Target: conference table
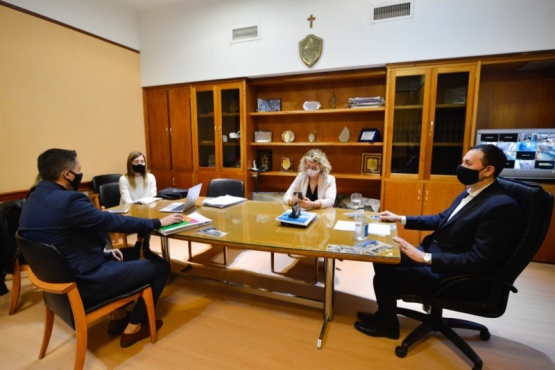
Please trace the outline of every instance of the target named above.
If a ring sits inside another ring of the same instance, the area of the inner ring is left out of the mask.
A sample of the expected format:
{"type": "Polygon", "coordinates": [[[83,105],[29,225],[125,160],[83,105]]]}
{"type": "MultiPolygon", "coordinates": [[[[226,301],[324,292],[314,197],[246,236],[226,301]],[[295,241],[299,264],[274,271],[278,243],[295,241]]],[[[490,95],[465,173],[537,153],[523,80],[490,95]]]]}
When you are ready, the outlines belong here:
{"type": "MultiPolygon", "coordinates": [[[[369,239],[384,243],[391,247],[374,254],[360,253],[361,248],[355,248],[357,243],[354,238],[354,232],[347,227],[353,223],[352,214],[353,210],[336,208],[313,210],[318,216],[307,228],[282,225],[276,218],[291,208],[280,202],[256,201],[250,200],[225,208],[202,206],[203,198],[199,198],[195,207],[186,211],[187,215],[195,211],[212,220],[211,224],[164,236],[158,233],[161,238],[161,256],[170,262],[169,238],[246,250],[255,250],[323,258],[325,271],[323,309],[323,324],[317,342],[317,349],[321,348],[329,320],[333,320],[333,310],[335,259],[354,260],[392,264],[400,262],[400,252],[398,246],[390,238],[398,233],[395,223],[383,223],[370,218],[372,213],[366,212],[369,225],[369,239]],[[211,227],[226,234],[218,238],[199,231],[211,227]]],[[[144,205],[134,204],[129,208],[127,215],[144,218],[162,218],[168,214],[158,211],[168,205],[179,201],[161,200],[157,202],[144,205]]],[[[114,210],[123,206],[119,206],[108,210],[114,210]]]]}

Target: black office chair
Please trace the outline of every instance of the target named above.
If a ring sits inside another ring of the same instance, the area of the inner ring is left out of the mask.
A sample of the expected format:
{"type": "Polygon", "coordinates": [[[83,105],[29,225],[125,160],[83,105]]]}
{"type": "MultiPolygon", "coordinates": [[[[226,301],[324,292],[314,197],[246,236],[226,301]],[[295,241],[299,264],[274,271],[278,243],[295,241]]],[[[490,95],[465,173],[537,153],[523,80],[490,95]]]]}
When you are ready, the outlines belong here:
{"type": "MultiPolygon", "coordinates": [[[[99,190],[99,197],[98,197],[100,209],[103,209],[113,207],[119,205],[121,197],[119,189],[119,182],[113,182],[100,185],[99,190]]],[[[113,247],[127,247],[128,244],[126,234],[118,233],[109,233],[113,247]]]]}
{"type": "MultiPolygon", "coordinates": [[[[473,363],[473,369],[482,369],[482,360],[476,353],[452,328],[461,328],[479,331],[481,340],[489,340],[490,334],[486,326],[466,320],[442,317],[445,309],[483,317],[493,318],[502,316],[506,308],[510,292],[516,293],[517,289],[512,284],[529,263],[541,246],[549,227],[553,208],[553,196],[538,185],[531,185],[498,178],[499,182],[513,198],[517,200],[522,212],[522,232],[512,245],[502,246],[506,249],[512,251],[505,264],[499,272],[493,276],[462,275],[453,277],[441,282],[439,287],[432,297],[404,294],[398,297],[404,301],[422,303],[428,313],[423,313],[404,308],[398,308],[397,312],[402,315],[423,322],[412,331],[395,350],[395,354],[402,358],[406,356],[409,348],[432,331],[439,331],[458,347],[473,363]]],[[[492,232],[503,232],[503,230],[492,230],[492,232]]]]}
{"type": "MultiPolygon", "coordinates": [[[[219,178],[217,179],[212,179],[209,184],[207,190],[207,197],[215,197],[229,195],[231,196],[244,197],[244,184],[242,180],[232,179],[219,178]]],[[[227,265],[227,247],[223,246],[222,248],[223,252],[223,265],[227,265]]],[[[192,261],[193,257],[192,252],[192,244],[189,240],[188,244],[188,248],[189,256],[188,260],[192,261]]]]}
{"type": "Polygon", "coordinates": [[[12,274],[12,292],[11,301],[9,309],[9,315],[13,315],[16,311],[21,289],[21,275],[22,271],[28,271],[28,265],[24,258],[21,254],[15,239],[15,234],[19,226],[19,220],[24,199],[9,201],[0,203],[0,277],[4,278],[6,274],[12,274]]]}
{"type": "Polygon", "coordinates": [[[53,245],[35,242],[16,234],[16,240],[30,267],[29,272],[29,277],[32,283],[42,290],[46,311],[43,339],[39,355],[39,360],[45,356],[53,328],[54,316],[58,316],[71,327],[75,330],[76,342],[76,355],[74,363],[74,369],[83,369],[87,346],[87,330],[88,324],[140,298],[144,300],[147,312],[152,344],[157,341],[154,302],[151,288],[149,284],[142,285],[112,298],[89,307],[84,305],[78,290],[74,272],[67,261],[53,245]]]}
{"type": "Polygon", "coordinates": [[[93,189],[94,193],[99,193],[100,191],[100,186],[104,184],[111,183],[118,183],[120,178],[123,175],[117,174],[106,174],[104,175],[98,175],[93,177],[92,182],[93,189]]]}

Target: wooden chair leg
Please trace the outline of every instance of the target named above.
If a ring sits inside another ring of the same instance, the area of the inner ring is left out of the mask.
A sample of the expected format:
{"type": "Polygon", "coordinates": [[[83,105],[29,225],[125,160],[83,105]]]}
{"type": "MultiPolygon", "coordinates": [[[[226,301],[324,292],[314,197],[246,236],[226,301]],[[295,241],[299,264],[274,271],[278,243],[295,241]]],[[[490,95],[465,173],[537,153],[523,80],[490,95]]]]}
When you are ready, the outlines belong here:
{"type": "Polygon", "coordinates": [[[150,287],[143,291],[142,295],[143,299],[146,309],[148,318],[150,333],[151,343],[156,343],[157,339],[156,321],[154,304],[152,290],[150,287]]]}
{"type": "Polygon", "coordinates": [[[45,355],[48,347],[52,332],[54,320],[54,312],[52,311],[47,307],[45,307],[45,323],[44,328],[43,339],[41,347],[39,354],[39,359],[42,359],[45,355]]]}
{"type": "Polygon", "coordinates": [[[16,310],[19,298],[21,289],[21,266],[18,260],[14,266],[12,285],[12,291],[11,302],[9,310],[9,315],[13,315],[16,310]]]}

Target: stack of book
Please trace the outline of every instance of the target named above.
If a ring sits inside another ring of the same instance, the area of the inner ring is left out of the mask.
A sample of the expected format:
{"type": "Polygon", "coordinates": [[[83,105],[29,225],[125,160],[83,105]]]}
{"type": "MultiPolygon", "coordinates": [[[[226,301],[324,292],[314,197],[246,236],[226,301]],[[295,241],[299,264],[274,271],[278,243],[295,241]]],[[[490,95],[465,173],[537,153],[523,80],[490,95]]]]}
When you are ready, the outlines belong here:
{"type": "Polygon", "coordinates": [[[349,98],[349,104],[351,108],[375,107],[383,106],[385,104],[385,100],[380,96],[377,96],[373,97],[361,97],[349,98]]]}

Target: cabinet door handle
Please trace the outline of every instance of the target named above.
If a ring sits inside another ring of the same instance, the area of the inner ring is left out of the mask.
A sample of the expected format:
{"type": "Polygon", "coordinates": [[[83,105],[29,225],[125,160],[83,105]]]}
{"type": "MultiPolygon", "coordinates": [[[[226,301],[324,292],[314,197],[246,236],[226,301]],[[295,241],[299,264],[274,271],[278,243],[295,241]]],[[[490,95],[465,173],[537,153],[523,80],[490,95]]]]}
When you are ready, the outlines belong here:
{"type": "Polygon", "coordinates": [[[169,130],[166,126],[165,132],[166,130],[166,135],[169,135],[169,130]]]}
{"type": "Polygon", "coordinates": [[[172,128],[170,128],[169,131],[169,135],[172,136],[173,134],[172,128]]]}
{"type": "Polygon", "coordinates": [[[430,121],[430,127],[429,136],[431,137],[433,136],[434,126],[434,121],[432,121],[434,120],[430,121]]]}
{"type": "Polygon", "coordinates": [[[425,200],[427,203],[428,199],[428,190],[426,190],[425,193],[425,200]]]}
{"type": "Polygon", "coordinates": [[[420,188],[417,192],[417,200],[420,201],[421,199],[421,192],[420,188]]]}

